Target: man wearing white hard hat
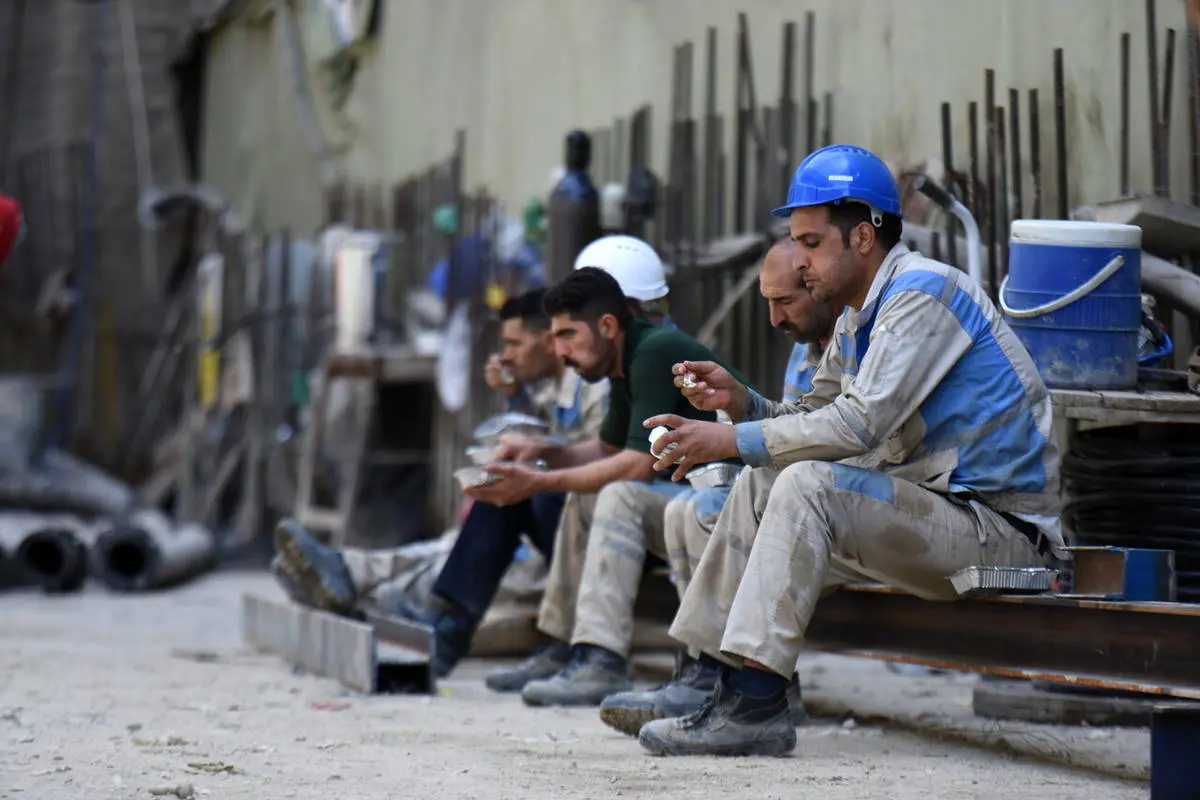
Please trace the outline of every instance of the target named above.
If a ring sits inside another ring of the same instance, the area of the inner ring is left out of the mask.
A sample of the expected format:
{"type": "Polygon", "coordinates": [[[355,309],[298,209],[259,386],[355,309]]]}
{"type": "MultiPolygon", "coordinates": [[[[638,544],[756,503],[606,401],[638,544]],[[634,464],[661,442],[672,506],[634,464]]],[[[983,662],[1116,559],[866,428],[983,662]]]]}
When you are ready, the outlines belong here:
{"type": "Polygon", "coordinates": [[[643,240],[629,235],[618,234],[601,237],[581,250],[574,263],[575,270],[587,267],[596,267],[612,275],[621,287],[634,314],[649,319],[653,324],[674,326],[667,312],[667,299],[669,292],[663,262],[652,246],[643,240]]]}

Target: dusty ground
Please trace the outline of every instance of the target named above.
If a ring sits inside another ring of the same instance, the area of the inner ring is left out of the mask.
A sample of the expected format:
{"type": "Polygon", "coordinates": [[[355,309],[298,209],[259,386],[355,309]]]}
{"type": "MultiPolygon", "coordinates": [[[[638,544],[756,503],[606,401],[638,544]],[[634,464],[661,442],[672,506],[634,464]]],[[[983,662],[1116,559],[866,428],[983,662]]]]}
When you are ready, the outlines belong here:
{"type": "MultiPolygon", "coordinates": [[[[196,795],[217,798],[453,798],[738,797],[773,798],[999,798],[1115,800],[1146,797],[1146,786],[870,726],[833,720],[804,726],[796,754],[788,759],[659,759],[644,755],[635,742],[603,727],[593,710],[528,710],[515,698],[490,695],[477,680],[489,664],[468,664],[444,685],[444,697],[363,697],[347,694],[331,681],[296,674],[275,658],[247,653],[240,640],[238,598],[246,589],[275,594],[265,574],[223,574],[165,594],[121,598],[96,589],[57,599],[26,591],[0,595],[0,798],[139,798],[186,783],[196,795]],[[333,708],[313,708],[313,701],[336,699],[333,708]]],[[[832,685],[829,660],[816,680],[828,702],[832,685]]],[[[889,679],[882,665],[866,664],[863,668],[889,679]]],[[[934,693],[912,684],[925,703],[934,693]]]]}

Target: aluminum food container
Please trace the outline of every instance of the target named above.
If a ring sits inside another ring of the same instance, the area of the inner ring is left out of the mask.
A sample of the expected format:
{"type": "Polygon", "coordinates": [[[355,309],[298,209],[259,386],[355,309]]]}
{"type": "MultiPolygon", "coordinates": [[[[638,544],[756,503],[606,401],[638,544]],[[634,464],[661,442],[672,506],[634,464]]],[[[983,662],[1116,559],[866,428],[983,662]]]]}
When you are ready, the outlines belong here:
{"type": "Polygon", "coordinates": [[[691,470],[685,476],[693,490],[697,491],[722,486],[732,486],[744,466],[725,463],[712,463],[691,470]]]}
{"type": "Polygon", "coordinates": [[[474,465],[481,466],[492,463],[498,448],[493,446],[470,446],[465,449],[465,453],[474,465]]]}
{"type": "Polygon", "coordinates": [[[488,419],[478,425],[473,433],[475,439],[485,445],[494,445],[499,436],[506,433],[513,433],[529,435],[543,435],[549,432],[549,425],[539,418],[525,414],[509,412],[488,419]]]}
{"type": "Polygon", "coordinates": [[[462,490],[489,483],[499,478],[491,474],[482,466],[470,466],[458,469],[454,473],[454,477],[462,490]]]}
{"type": "Polygon", "coordinates": [[[990,594],[1041,593],[1050,591],[1058,574],[1056,570],[1044,568],[990,567],[974,566],[959,571],[950,576],[950,580],[959,596],[969,596],[990,594]]]}

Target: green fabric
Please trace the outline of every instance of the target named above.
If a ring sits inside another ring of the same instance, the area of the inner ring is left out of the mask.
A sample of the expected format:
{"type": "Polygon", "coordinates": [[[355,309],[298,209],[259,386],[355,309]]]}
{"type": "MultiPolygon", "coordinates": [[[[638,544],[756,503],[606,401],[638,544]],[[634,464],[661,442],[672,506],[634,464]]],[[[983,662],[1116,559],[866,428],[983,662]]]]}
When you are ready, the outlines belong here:
{"type": "Polygon", "coordinates": [[[445,235],[452,235],[458,230],[458,215],[456,206],[453,204],[443,204],[434,210],[433,219],[433,223],[436,230],[445,235]]]}
{"type": "Polygon", "coordinates": [[[668,413],[703,421],[716,421],[716,413],[695,409],[673,384],[672,365],[682,361],[714,361],[727,369],[738,381],[750,385],[741,374],[692,337],[674,328],[655,326],[643,318],[635,318],[626,332],[623,377],[611,379],[609,406],[601,427],[600,438],[610,446],[649,453],[648,429],[642,426],[643,421],[652,416],[668,413]]]}

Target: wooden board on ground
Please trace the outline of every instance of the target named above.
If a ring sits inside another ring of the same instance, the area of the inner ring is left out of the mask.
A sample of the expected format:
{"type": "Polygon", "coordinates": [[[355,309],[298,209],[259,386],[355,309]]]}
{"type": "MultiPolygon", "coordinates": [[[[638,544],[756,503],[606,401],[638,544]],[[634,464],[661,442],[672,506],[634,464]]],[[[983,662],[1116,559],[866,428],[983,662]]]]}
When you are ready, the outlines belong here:
{"type": "Polygon", "coordinates": [[[1059,390],[1050,390],[1055,414],[1067,419],[1112,424],[1161,423],[1200,423],[1200,396],[1188,393],[1173,392],[1097,391],[1059,390]]]}
{"type": "Polygon", "coordinates": [[[257,650],[275,655],[316,675],[331,678],[352,689],[366,693],[374,693],[378,685],[377,639],[373,628],[367,624],[286,602],[275,601],[247,594],[243,598],[243,638],[257,650]]]}

